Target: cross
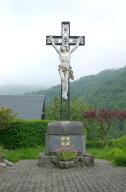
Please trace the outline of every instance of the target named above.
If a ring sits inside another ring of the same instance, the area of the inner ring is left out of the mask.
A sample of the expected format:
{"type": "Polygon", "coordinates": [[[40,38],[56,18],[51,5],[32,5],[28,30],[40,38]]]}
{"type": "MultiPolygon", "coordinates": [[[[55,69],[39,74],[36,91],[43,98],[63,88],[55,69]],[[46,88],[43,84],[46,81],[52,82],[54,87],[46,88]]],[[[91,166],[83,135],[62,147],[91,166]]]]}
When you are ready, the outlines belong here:
{"type": "Polygon", "coordinates": [[[65,146],[70,145],[70,137],[66,136],[64,136],[59,139],[61,139],[60,143],[62,144],[60,145],[67,145],[65,146]]]}
{"type": "MultiPolygon", "coordinates": [[[[61,36],[52,36],[56,45],[62,45],[70,49],[71,44],[72,45],[76,45],[78,38],[81,37],[81,41],[79,45],[80,46],[86,45],[85,44],[85,36],[70,36],[70,22],[62,22],[61,25],[61,36]]],[[[50,36],[46,36],[46,45],[52,45],[52,43],[50,41],[50,36]]]]}

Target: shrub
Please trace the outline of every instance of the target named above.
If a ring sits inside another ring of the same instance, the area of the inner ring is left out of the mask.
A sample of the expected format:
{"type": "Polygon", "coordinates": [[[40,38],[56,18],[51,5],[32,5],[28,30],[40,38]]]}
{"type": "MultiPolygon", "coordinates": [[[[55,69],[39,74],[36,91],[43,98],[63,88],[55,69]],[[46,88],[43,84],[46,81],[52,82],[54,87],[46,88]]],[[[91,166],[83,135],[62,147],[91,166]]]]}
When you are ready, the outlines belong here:
{"type": "Polygon", "coordinates": [[[7,148],[11,149],[15,149],[21,147],[34,147],[38,145],[45,144],[45,135],[47,128],[48,121],[46,120],[14,120],[14,121],[9,123],[8,125],[8,129],[1,131],[0,138],[0,144],[2,144],[7,148]]]}
{"type": "Polygon", "coordinates": [[[116,165],[122,166],[126,166],[126,152],[122,150],[119,150],[121,151],[116,152],[113,157],[113,163],[116,165]]]}
{"type": "Polygon", "coordinates": [[[9,123],[13,120],[15,119],[16,114],[10,109],[5,107],[1,107],[0,110],[0,130],[3,130],[7,128],[9,123]]]}
{"type": "Polygon", "coordinates": [[[69,161],[74,160],[77,155],[77,153],[72,151],[59,151],[61,152],[57,152],[57,156],[60,161],[69,161]]]}
{"type": "MultiPolygon", "coordinates": [[[[94,140],[89,140],[89,142],[88,140],[86,145],[89,149],[90,147],[93,148],[91,147],[96,148],[100,148],[104,147],[104,141],[102,140],[96,140],[92,141],[94,140]]],[[[108,146],[112,146],[112,142],[110,139],[108,142],[108,146]]]]}
{"type": "Polygon", "coordinates": [[[6,150],[2,147],[4,146],[0,145],[0,157],[5,156],[6,150]]]}
{"type": "Polygon", "coordinates": [[[115,154],[122,152],[122,150],[118,148],[113,148],[109,150],[106,154],[106,159],[109,160],[113,160],[115,154]]]}
{"type": "Polygon", "coordinates": [[[123,136],[119,138],[114,141],[113,140],[113,145],[114,147],[118,147],[122,149],[125,148],[126,148],[126,136],[123,136]]]}
{"type": "Polygon", "coordinates": [[[96,147],[100,148],[98,147],[104,147],[104,142],[102,141],[97,140],[99,141],[95,141],[89,140],[89,142],[88,140],[86,145],[89,149],[90,147],[93,148],[91,147],[96,148],[94,147],[98,148],[96,147]]]}

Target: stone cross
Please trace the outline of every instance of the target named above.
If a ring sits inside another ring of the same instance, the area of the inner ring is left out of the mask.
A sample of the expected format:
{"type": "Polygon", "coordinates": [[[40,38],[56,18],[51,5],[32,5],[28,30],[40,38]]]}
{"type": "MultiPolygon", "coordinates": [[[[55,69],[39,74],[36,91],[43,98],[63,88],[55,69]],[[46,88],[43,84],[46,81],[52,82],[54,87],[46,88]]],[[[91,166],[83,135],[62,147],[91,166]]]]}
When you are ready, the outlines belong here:
{"type": "MultiPolygon", "coordinates": [[[[85,36],[70,36],[70,22],[62,22],[61,25],[61,36],[52,36],[54,40],[54,43],[57,45],[62,45],[68,48],[70,48],[71,45],[76,45],[78,38],[81,37],[81,41],[79,45],[80,46],[86,45],[85,44],[85,36]]],[[[51,41],[50,40],[50,36],[46,36],[46,45],[52,45],[51,41]]]]}

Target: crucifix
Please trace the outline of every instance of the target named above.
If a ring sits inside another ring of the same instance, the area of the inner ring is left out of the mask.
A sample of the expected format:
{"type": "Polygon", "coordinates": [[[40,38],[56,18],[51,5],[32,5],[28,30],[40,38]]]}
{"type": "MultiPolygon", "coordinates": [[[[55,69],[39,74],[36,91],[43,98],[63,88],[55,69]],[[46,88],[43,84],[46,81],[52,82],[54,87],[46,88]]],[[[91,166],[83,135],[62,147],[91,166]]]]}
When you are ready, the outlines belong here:
{"type": "Polygon", "coordinates": [[[70,22],[62,22],[61,25],[61,36],[46,36],[46,45],[53,45],[53,46],[59,55],[60,61],[59,67],[58,69],[61,79],[61,121],[62,119],[62,107],[63,101],[68,101],[68,115],[67,119],[69,120],[69,116],[70,100],[70,79],[74,79],[72,67],[70,65],[70,57],[73,52],[78,46],[82,46],[85,45],[85,36],[70,36],[70,22]],[[75,46],[71,49],[70,50],[70,46],[75,46]],[[58,47],[60,44],[60,50],[58,47]]]}

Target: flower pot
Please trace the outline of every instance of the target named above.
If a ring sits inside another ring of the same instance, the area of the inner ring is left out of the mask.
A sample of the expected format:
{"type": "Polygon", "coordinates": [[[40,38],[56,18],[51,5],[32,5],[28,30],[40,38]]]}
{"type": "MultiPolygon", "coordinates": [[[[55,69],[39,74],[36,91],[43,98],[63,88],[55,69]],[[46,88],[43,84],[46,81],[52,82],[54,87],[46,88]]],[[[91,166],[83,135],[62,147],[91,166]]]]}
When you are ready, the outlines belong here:
{"type": "Polygon", "coordinates": [[[75,162],[73,161],[58,161],[57,164],[58,167],[63,169],[67,169],[75,166],[75,162]]]}

